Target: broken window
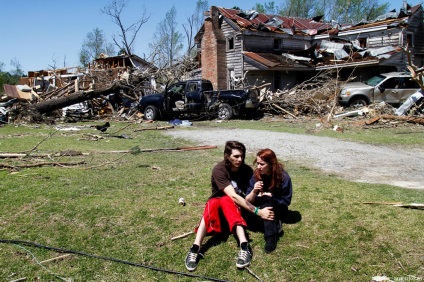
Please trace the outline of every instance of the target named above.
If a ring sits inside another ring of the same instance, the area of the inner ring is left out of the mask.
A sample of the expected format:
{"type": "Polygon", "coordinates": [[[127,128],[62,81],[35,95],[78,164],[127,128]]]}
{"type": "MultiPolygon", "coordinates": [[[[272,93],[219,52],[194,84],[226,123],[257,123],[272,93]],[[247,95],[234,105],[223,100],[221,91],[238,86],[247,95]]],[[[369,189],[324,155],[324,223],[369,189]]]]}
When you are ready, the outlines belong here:
{"type": "Polygon", "coordinates": [[[413,34],[412,32],[408,32],[406,36],[406,42],[405,42],[407,47],[413,47],[413,34]]]}
{"type": "Polygon", "coordinates": [[[385,89],[393,89],[398,88],[399,84],[399,78],[390,78],[386,80],[382,85],[385,89]]]}
{"type": "Polygon", "coordinates": [[[279,50],[281,45],[281,39],[279,38],[274,38],[274,50],[279,50]]]}
{"type": "Polygon", "coordinates": [[[359,42],[359,46],[362,48],[367,48],[367,38],[359,38],[358,40],[359,42]]]}
{"type": "Polygon", "coordinates": [[[280,78],[280,74],[279,72],[275,72],[274,75],[274,90],[280,89],[280,85],[281,81],[280,78]]]}
{"type": "Polygon", "coordinates": [[[231,51],[234,50],[234,37],[231,37],[227,38],[227,51],[231,51]]]}

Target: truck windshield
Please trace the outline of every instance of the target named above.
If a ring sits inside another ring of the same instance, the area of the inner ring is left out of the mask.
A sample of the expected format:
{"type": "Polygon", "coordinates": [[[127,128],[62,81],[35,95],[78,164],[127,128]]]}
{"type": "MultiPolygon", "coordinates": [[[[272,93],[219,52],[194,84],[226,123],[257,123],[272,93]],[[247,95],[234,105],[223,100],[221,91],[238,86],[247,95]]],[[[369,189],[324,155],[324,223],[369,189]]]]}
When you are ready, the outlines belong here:
{"type": "Polygon", "coordinates": [[[370,86],[375,86],[385,79],[387,77],[380,75],[376,75],[378,76],[375,76],[371,78],[366,81],[365,80],[365,84],[366,84],[370,86]]]}

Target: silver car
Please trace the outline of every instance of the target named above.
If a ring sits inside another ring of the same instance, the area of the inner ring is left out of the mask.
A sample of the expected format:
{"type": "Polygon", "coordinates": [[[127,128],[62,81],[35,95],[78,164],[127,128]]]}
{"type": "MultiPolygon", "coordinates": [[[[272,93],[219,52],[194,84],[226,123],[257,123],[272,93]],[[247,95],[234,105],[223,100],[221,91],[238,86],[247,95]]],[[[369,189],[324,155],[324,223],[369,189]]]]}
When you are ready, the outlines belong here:
{"type": "Polygon", "coordinates": [[[339,93],[339,102],[341,106],[361,107],[373,103],[385,102],[395,106],[402,104],[408,97],[420,89],[417,83],[413,80],[411,78],[410,74],[405,72],[391,72],[378,75],[371,78],[364,82],[352,82],[346,83],[339,93]]]}

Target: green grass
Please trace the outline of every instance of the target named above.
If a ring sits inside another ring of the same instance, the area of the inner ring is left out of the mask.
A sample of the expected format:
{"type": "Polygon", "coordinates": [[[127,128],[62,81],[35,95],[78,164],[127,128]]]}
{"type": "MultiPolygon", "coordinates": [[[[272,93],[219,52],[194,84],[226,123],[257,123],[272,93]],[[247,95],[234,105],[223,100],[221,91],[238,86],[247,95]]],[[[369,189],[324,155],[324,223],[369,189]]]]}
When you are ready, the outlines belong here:
{"type": "MultiPolygon", "coordinates": [[[[133,139],[122,139],[100,134],[91,128],[73,132],[56,131],[52,126],[35,127],[0,127],[1,152],[19,152],[34,149],[34,153],[51,153],[71,149],[93,154],[88,156],[66,157],[53,157],[49,159],[0,160],[9,164],[35,163],[45,161],[58,161],[65,162],[85,160],[87,164],[77,167],[38,167],[14,171],[0,170],[0,240],[22,240],[55,247],[186,273],[183,260],[194,239],[194,235],[172,241],[171,238],[193,230],[200,218],[205,202],[210,194],[210,170],[222,157],[222,147],[209,150],[174,152],[144,152],[135,154],[108,154],[98,154],[99,151],[128,150],[137,146],[141,149],[182,147],[196,144],[162,135],[160,131],[132,131],[145,127],[154,127],[161,124],[138,124],[127,128],[117,134],[126,134],[133,139]],[[105,136],[98,141],[81,140],[87,133],[105,136]],[[183,207],[177,204],[180,197],[184,197],[187,205],[183,207]]],[[[373,276],[385,275],[393,279],[424,276],[424,224],[422,211],[384,205],[365,205],[365,201],[387,202],[424,203],[424,191],[404,189],[387,185],[379,185],[349,182],[294,163],[286,163],[294,185],[294,198],[290,208],[301,215],[301,221],[284,225],[284,234],[273,254],[264,254],[264,241],[260,233],[249,233],[255,257],[249,269],[264,281],[370,281],[373,276]]],[[[25,277],[29,281],[61,281],[60,277],[81,281],[205,281],[205,278],[191,278],[105,260],[73,254],[61,260],[41,264],[38,262],[63,255],[55,251],[24,245],[0,244],[0,281],[10,281],[25,277]]],[[[237,270],[234,262],[239,248],[231,235],[226,242],[211,247],[193,274],[233,281],[258,281],[249,272],[237,270]]],[[[236,121],[227,123],[200,122],[195,126],[226,126],[260,128],[257,122],[236,121]]],[[[302,133],[302,126],[279,122],[278,130],[284,131],[293,126],[292,132],[302,133]]],[[[110,133],[125,127],[125,123],[113,123],[110,133]]],[[[251,163],[254,155],[248,155],[246,163],[251,163]]],[[[388,130],[375,133],[383,136],[388,130]]],[[[414,139],[411,144],[421,143],[414,139]]]]}

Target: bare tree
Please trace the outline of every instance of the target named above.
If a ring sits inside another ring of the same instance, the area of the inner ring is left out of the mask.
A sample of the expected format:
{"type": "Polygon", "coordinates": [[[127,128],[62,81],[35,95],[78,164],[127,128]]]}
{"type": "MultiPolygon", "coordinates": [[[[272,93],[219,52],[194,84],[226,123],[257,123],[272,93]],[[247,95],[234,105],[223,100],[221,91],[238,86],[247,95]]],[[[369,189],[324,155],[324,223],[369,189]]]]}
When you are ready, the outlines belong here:
{"type": "Polygon", "coordinates": [[[10,65],[11,65],[16,68],[12,72],[12,74],[18,76],[22,76],[24,73],[22,69],[22,65],[20,63],[17,59],[18,58],[13,58],[15,59],[11,60],[10,65]]]}
{"type": "Polygon", "coordinates": [[[111,17],[113,23],[114,23],[119,27],[120,31],[118,36],[120,39],[118,40],[114,35],[113,40],[120,50],[124,50],[128,55],[132,55],[133,44],[142,25],[148,21],[151,16],[143,5],[140,11],[141,17],[134,23],[130,24],[129,26],[125,26],[123,22],[122,15],[123,11],[127,6],[129,0],[112,0],[109,5],[105,6],[101,11],[103,13],[111,17]]]}
{"type": "Polygon", "coordinates": [[[194,46],[194,37],[195,35],[200,29],[203,24],[205,11],[207,11],[209,7],[208,1],[206,0],[198,0],[196,3],[196,7],[194,12],[191,16],[187,18],[187,23],[183,25],[184,30],[186,35],[187,43],[187,55],[195,55],[193,54],[194,46]]]}
{"type": "Polygon", "coordinates": [[[148,44],[150,48],[154,54],[154,59],[157,65],[161,67],[172,67],[174,63],[178,58],[179,54],[183,47],[182,40],[182,34],[176,29],[177,25],[176,19],[177,13],[175,6],[173,6],[170,11],[167,12],[164,20],[159,23],[155,32],[153,42],[148,44]]]}

